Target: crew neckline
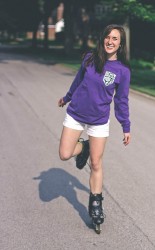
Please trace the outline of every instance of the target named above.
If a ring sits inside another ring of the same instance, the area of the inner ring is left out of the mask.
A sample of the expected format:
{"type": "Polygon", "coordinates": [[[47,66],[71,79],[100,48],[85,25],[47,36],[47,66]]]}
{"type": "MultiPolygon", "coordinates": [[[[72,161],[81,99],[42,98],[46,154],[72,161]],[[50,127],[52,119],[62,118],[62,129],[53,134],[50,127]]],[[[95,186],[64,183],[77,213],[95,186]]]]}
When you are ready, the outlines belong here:
{"type": "Polygon", "coordinates": [[[109,62],[118,62],[118,59],[114,59],[116,60],[106,60],[109,62]]]}

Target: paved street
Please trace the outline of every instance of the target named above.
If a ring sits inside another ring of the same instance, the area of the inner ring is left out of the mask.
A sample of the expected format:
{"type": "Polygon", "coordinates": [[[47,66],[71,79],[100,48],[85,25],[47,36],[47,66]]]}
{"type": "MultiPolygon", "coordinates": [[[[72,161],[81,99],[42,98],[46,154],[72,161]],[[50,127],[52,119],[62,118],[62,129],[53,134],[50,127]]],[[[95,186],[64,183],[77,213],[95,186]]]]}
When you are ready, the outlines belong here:
{"type": "Polygon", "coordinates": [[[0,59],[0,250],[7,250],[102,250],[155,250],[155,142],[154,138],[155,114],[155,100],[130,92],[130,107],[132,126],[132,142],[128,147],[124,147],[122,143],[123,136],[121,127],[114,117],[112,104],[111,121],[111,131],[104,156],[104,186],[103,190],[106,219],[102,227],[102,233],[98,236],[91,227],[91,223],[87,211],[89,192],[89,166],[81,171],[75,168],[74,159],[64,162],[60,161],[58,154],[58,149],[62,123],[65,113],[65,108],[57,108],[57,100],[66,93],[74,77],[73,73],[68,69],[28,57],[0,52],[0,59]]]}

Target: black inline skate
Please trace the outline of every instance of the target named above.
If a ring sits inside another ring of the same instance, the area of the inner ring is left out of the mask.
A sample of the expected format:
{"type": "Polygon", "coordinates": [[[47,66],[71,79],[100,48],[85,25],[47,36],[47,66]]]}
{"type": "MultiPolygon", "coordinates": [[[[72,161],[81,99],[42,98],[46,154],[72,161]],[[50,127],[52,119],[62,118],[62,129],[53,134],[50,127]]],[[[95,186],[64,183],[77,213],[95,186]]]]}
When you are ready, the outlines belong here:
{"type": "Polygon", "coordinates": [[[102,198],[102,193],[98,194],[94,194],[90,193],[89,202],[89,214],[92,219],[93,225],[96,233],[99,234],[100,234],[101,230],[100,225],[104,222],[105,214],[103,212],[102,204],[103,196],[102,198]]]}
{"type": "Polygon", "coordinates": [[[76,167],[79,169],[83,169],[86,164],[89,157],[89,140],[85,140],[82,138],[81,138],[77,141],[81,143],[82,143],[82,152],[78,155],[76,157],[76,167]]]}

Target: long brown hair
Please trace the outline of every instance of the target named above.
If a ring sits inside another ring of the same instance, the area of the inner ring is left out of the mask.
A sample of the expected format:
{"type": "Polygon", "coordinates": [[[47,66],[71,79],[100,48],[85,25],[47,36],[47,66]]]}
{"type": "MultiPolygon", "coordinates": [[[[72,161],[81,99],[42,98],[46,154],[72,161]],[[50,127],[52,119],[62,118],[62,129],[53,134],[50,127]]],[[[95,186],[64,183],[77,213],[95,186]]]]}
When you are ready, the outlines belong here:
{"type": "Polygon", "coordinates": [[[123,64],[130,68],[129,63],[127,59],[127,54],[126,39],[126,35],[123,27],[119,25],[115,24],[113,24],[106,26],[106,27],[100,34],[96,49],[91,53],[90,53],[85,62],[85,67],[86,67],[91,64],[95,65],[95,68],[98,73],[102,73],[104,68],[105,63],[107,59],[107,55],[104,48],[104,40],[110,33],[113,29],[117,29],[119,31],[121,40],[120,46],[117,52],[117,60],[121,61],[123,64]]]}

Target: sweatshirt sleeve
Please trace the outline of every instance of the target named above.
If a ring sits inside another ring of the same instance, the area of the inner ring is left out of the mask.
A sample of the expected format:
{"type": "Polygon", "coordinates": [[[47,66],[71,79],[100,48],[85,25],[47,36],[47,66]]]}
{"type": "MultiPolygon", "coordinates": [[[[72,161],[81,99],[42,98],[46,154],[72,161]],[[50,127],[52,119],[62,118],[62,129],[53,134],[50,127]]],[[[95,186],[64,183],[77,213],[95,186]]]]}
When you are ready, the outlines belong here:
{"type": "Polygon", "coordinates": [[[64,102],[67,103],[71,101],[72,96],[74,92],[80,84],[83,78],[85,70],[84,65],[84,63],[82,63],[80,68],[75,77],[72,83],[68,92],[67,93],[63,98],[64,102]]]}
{"type": "Polygon", "coordinates": [[[126,70],[123,70],[121,78],[120,83],[116,85],[116,92],[114,96],[114,102],[115,116],[122,126],[123,132],[126,133],[130,132],[130,128],[129,111],[129,97],[128,99],[129,94],[130,78],[130,70],[127,68],[124,69],[126,70]]]}

